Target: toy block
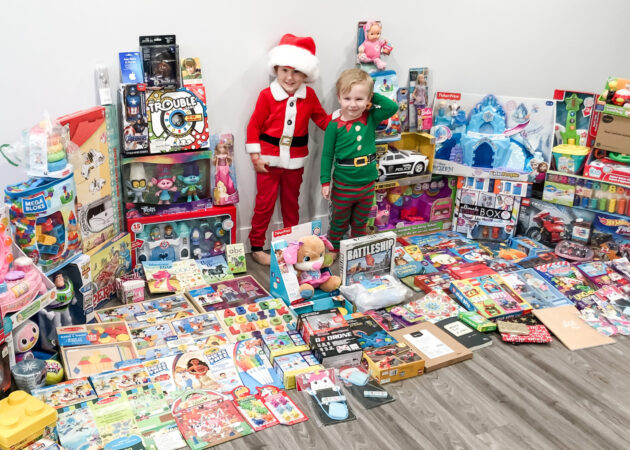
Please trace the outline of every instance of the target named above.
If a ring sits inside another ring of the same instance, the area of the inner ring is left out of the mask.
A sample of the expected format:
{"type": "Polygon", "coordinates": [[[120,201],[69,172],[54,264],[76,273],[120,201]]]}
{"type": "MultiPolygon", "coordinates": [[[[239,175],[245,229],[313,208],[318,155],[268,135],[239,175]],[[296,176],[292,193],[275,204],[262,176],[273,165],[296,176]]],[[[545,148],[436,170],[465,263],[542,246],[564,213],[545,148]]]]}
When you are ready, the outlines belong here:
{"type": "Polygon", "coordinates": [[[39,227],[40,228],[38,225],[37,238],[37,242],[44,245],[49,246],[54,245],[57,241],[55,237],[45,234],[41,234],[39,227]]]}
{"type": "Polygon", "coordinates": [[[44,254],[57,255],[59,251],[60,246],[58,245],[40,245],[39,248],[40,253],[44,254]]]}
{"type": "Polygon", "coordinates": [[[28,444],[33,442],[43,434],[46,428],[54,426],[57,420],[57,413],[55,409],[23,391],[15,391],[6,398],[0,401],[0,449],[18,448],[22,448],[28,444]]]}

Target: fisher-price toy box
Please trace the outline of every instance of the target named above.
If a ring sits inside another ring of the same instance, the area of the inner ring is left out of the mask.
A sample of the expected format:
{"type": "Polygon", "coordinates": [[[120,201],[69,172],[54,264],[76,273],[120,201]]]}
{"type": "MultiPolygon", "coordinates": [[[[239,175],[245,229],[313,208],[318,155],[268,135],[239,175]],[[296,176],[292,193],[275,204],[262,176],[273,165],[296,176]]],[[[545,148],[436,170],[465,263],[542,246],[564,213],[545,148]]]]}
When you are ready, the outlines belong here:
{"type": "Polygon", "coordinates": [[[44,272],[50,272],[62,265],[79,253],[81,249],[81,239],[78,225],[76,205],[76,191],[73,175],[70,174],[64,178],[60,179],[32,178],[22,183],[10,185],[5,188],[5,202],[9,207],[10,220],[16,244],[23,250],[25,254],[41,267],[44,272]]]}
{"type": "Polygon", "coordinates": [[[175,261],[192,258],[199,259],[217,255],[224,254],[226,246],[236,241],[236,209],[233,205],[212,207],[208,209],[156,216],[128,218],[127,223],[128,230],[131,237],[131,259],[133,267],[145,261],[175,261]]]}
{"type": "Polygon", "coordinates": [[[526,98],[446,92],[437,92],[435,96],[433,124],[431,134],[435,136],[436,142],[435,160],[432,173],[438,174],[501,179],[516,181],[533,181],[544,176],[544,172],[549,167],[556,116],[555,101],[548,99],[526,98]]]}
{"type": "Polygon", "coordinates": [[[609,77],[606,83],[605,90],[597,99],[596,109],[601,114],[596,136],[595,147],[620,153],[630,155],[630,95],[627,94],[630,87],[630,79],[626,79],[613,77],[609,77]]]}
{"type": "Polygon", "coordinates": [[[158,215],[184,212],[210,208],[212,204],[212,195],[210,183],[210,173],[211,151],[199,151],[201,152],[143,156],[123,159],[121,167],[126,215],[127,219],[143,216],[158,215]]]}
{"type": "Polygon", "coordinates": [[[120,230],[121,221],[119,204],[120,198],[120,184],[118,166],[118,156],[115,145],[111,145],[108,138],[106,109],[101,106],[63,116],[56,120],[69,129],[70,140],[79,147],[77,151],[68,153],[69,161],[74,168],[74,177],[76,189],[78,221],[82,237],[83,251],[87,251],[117,234],[120,230]]]}

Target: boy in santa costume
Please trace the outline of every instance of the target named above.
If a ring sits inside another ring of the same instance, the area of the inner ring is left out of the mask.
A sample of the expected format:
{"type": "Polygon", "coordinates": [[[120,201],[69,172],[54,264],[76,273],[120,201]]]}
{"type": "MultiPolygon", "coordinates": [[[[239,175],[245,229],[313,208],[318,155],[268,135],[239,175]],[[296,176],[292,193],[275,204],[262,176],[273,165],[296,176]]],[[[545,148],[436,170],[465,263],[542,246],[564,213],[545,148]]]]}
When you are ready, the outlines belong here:
{"type": "Polygon", "coordinates": [[[277,77],[269,87],[260,92],[255,108],[247,128],[246,150],[250,155],[256,174],[257,193],[249,238],[251,245],[253,259],[260,264],[270,265],[270,256],[263,251],[266,233],[279,191],[284,228],[294,226],[299,223],[299,207],[298,200],[305,162],[308,155],[308,127],[310,118],[324,131],[329,120],[313,89],[303,84],[315,81],[319,74],[319,62],[315,54],[315,44],[312,38],[285,34],[277,46],[270,51],[268,65],[270,72],[277,77]]]}

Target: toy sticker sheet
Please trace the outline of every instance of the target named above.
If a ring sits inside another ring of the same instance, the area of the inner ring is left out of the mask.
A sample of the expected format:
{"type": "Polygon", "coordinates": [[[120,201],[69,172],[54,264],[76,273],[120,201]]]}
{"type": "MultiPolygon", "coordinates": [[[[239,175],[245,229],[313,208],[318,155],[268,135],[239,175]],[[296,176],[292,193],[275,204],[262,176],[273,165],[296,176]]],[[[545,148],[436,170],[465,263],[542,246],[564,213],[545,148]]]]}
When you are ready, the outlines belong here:
{"type": "Polygon", "coordinates": [[[85,377],[31,390],[31,395],[40,400],[57,409],[83,402],[96,398],[97,394],[90,383],[87,377],[85,377]]]}
{"type": "Polygon", "coordinates": [[[283,299],[262,299],[255,302],[227,309],[216,311],[230,339],[234,341],[239,341],[255,337],[260,338],[260,334],[265,334],[283,332],[295,329],[296,323],[296,318],[292,311],[286,306],[283,299]]]}

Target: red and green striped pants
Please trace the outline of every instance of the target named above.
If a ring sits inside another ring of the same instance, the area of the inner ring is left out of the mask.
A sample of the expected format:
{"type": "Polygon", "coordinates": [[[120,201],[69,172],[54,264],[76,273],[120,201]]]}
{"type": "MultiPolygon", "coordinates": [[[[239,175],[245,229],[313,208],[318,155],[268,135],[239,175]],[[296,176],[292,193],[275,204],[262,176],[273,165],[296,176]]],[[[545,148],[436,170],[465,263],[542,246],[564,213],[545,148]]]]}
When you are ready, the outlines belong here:
{"type": "Polygon", "coordinates": [[[372,205],[374,200],[374,182],[364,185],[349,185],[333,179],[331,194],[332,211],[328,237],[336,252],[339,250],[339,245],[349,227],[351,230],[351,237],[357,237],[367,235],[367,223],[372,205]]]}

